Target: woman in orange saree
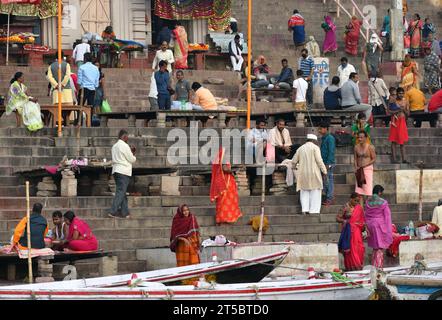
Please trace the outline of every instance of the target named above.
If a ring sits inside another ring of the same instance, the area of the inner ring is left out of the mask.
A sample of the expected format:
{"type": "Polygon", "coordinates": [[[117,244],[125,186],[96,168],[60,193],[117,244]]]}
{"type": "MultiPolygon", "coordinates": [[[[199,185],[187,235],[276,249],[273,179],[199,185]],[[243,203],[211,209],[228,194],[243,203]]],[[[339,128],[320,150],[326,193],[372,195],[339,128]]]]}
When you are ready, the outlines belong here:
{"type": "Polygon", "coordinates": [[[408,30],[408,34],[410,35],[410,53],[413,58],[417,58],[420,57],[421,53],[421,42],[422,38],[421,36],[423,27],[423,23],[418,14],[413,15],[413,19],[410,23],[408,30]]]}
{"type": "Polygon", "coordinates": [[[362,21],[358,20],[356,16],[353,16],[351,21],[350,22],[346,27],[345,44],[345,52],[346,52],[351,55],[356,56],[358,53],[358,47],[359,43],[360,31],[362,25],[362,21]]]}
{"type": "Polygon", "coordinates": [[[178,21],[176,26],[172,33],[174,40],[174,47],[175,69],[188,69],[188,65],[187,63],[189,46],[188,41],[187,34],[185,29],[178,21]]]}
{"type": "Polygon", "coordinates": [[[337,222],[342,223],[342,234],[349,233],[347,238],[347,245],[344,244],[345,249],[340,248],[340,249],[344,256],[345,271],[362,270],[364,263],[364,256],[365,250],[362,233],[365,228],[365,222],[363,209],[360,203],[360,197],[357,193],[353,193],[350,200],[343,208],[336,218],[337,222]]]}
{"type": "Polygon", "coordinates": [[[174,215],[171,231],[170,246],[171,251],[176,253],[177,267],[196,264],[200,263],[199,249],[200,247],[200,239],[199,226],[195,216],[190,211],[187,205],[184,205],[178,207],[175,217],[174,215]]]}
{"type": "Polygon", "coordinates": [[[216,159],[214,161],[212,165],[212,175],[210,193],[210,198],[211,202],[216,201],[216,224],[227,223],[235,223],[242,215],[239,206],[239,199],[236,182],[231,170],[231,167],[229,163],[223,165],[223,160],[225,152],[225,148],[221,148],[216,159]]]}
{"type": "Polygon", "coordinates": [[[401,78],[401,87],[405,87],[412,83],[412,86],[418,89],[420,88],[419,81],[419,75],[416,62],[412,60],[411,56],[410,55],[406,55],[404,61],[402,65],[401,78]]]}

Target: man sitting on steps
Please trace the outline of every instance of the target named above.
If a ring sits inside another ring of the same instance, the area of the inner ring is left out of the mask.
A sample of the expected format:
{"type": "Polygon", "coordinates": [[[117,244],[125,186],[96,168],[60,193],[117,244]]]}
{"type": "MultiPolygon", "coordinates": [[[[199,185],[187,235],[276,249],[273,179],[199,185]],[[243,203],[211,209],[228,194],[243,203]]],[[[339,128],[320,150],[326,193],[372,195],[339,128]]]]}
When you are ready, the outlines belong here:
{"type": "Polygon", "coordinates": [[[299,147],[299,145],[293,145],[291,139],[289,130],[285,128],[285,120],[280,119],[276,122],[276,126],[270,130],[269,135],[269,140],[271,144],[275,147],[275,162],[280,163],[287,159],[291,159],[294,155],[299,147]]]}
{"type": "Polygon", "coordinates": [[[358,84],[359,80],[359,74],[354,72],[350,74],[350,79],[342,86],[341,90],[342,102],[341,102],[343,110],[364,112],[367,119],[370,119],[372,111],[372,106],[366,104],[362,104],[362,99],[360,93],[358,84]]]}

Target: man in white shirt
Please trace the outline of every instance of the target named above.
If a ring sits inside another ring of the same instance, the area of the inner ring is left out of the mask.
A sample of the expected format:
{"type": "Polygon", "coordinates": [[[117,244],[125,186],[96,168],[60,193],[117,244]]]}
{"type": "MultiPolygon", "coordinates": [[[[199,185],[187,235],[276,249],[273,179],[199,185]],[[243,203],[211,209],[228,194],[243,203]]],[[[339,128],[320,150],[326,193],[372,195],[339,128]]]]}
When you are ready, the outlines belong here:
{"type": "Polygon", "coordinates": [[[83,38],[82,41],[82,43],[78,45],[74,48],[73,54],[72,56],[75,61],[75,63],[79,69],[84,63],[84,54],[86,53],[90,53],[91,51],[89,43],[88,45],[88,40],[87,38],[83,38]]]}
{"type": "Polygon", "coordinates": [[[256,162],[255,159],[259,160],[265,153],[267,141],[269,140],[269,136],[266,128],[267,122],[263,119],[256,119],[256,127],[251,130],[248,135],[246,143],[246,147],[248,152],[253,154],[254,163],[256,162]],[[258,152],[262,152],[258,158],[258,152]]]}
{"type": "Polygon", "coordinates": [[[340,79],[340,89],[344,84],[344,83],[348,81],[351,73],[356,73],[355,67],[352,65],[348,63],[348,59],[346,57],[342,57],[344,58],[341,58],[341,66],[340,64],[337,71],[337,75],[340,79]]]}
{"type": "Polygon", "coordinates": [[[113,163],[112,173],[114,177],[116,185],[116,192],[113,201],[111,211],[108,217],[117,218],[130,218],[127,196],[126,195],[127,190],[132,174],[132,164],[136,162],[135,151],[136,153],[136,147],[127,145],[128,137],[128,132],[125,130],[121,130],[119,134],[119,141],[112,146],[112,165],[113,163]]]}
{"type": "Polygon", "coordinates": [[[293,83],[292,99],[294,102],[294,106],[296,111],[306,110],[307,104],[307,96],[306,98],[308,87],[308,82],[304,79],[302,70],[298,70],[297,73],[297,78],[293,83]]]}
{"type": "Polygon", "coordinates": [[[165,40],[161,46],[161,50],[158,50],[154,59],[152,69],[155,71],[159,71],[159,62],[163,60],[167,62],[167,69],[170,75],[171,73],[172,75],[172,65],[175,62],[174,57],[172,50],[168,49],[168,44],[165,40]]]}

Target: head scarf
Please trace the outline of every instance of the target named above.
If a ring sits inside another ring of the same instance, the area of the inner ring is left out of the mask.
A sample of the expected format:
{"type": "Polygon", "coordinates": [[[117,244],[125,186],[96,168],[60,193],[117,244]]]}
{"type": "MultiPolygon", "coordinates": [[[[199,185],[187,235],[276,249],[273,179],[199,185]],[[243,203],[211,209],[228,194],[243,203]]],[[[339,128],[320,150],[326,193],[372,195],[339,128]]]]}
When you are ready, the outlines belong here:
{"type": "Polygon", "coordinates": [[[325,22],[329,25],[332,30],[334,26],[335,28],[335,23],[334,25],[333,20],[331,16],[325,16],[324,21],[325,19],[325,22]]]}
{"type": "Polygon", "coordinates": [[[223,165],[223,161],[225,150],[224,148],[221,148],[217,156],[213,162],[212,167],[212,175],[210,193],[210,199],[212,202],[214,201],[228,190],[229,176],[225,175],[222,167],[223,165]]]}
{"type": "Polygon", "coordinates": [[[199,233],[199,226],[197,221],[194,215],[189,212],[189,214],[186,218],[183,213],[183,208],[188,206],[184,204],[177,208],[176,216],[175,214],[172,224],[170,240],[170,248],[172,252],[175,252],[177,243],[179,238],[188,238],[195,233],[199,233]]]}
{"type": "Polygon", "coordinates": [[[376,51],[377,47],[381,45],[381,40],[380,40],[378,35],[375,33],[374,32],[371,36],[370,40],[369,42],[373,44],[373,49],[372,47],[373,53],[376,51]]]}

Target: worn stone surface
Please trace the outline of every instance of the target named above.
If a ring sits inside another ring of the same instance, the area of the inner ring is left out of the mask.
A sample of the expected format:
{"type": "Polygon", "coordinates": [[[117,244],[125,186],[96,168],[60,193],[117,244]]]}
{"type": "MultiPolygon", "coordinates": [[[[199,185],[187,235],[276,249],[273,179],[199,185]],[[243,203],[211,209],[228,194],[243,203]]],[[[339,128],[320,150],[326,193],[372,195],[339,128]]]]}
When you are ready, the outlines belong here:
{"type": "Polygon", "coordinates": [[[177,177],[166,176],[162,176],[161,179],[161,193],[162,195],[175,196],[179,196],[180,194],[179,187],[180,181],[180,177],[176,176],[177,177]]]}

